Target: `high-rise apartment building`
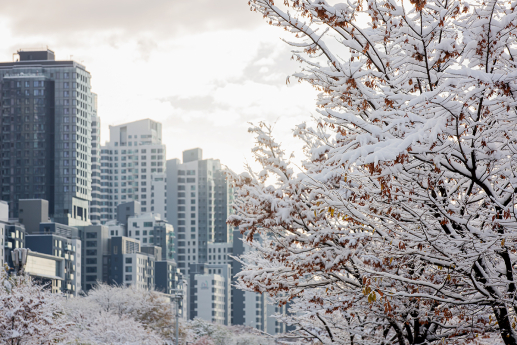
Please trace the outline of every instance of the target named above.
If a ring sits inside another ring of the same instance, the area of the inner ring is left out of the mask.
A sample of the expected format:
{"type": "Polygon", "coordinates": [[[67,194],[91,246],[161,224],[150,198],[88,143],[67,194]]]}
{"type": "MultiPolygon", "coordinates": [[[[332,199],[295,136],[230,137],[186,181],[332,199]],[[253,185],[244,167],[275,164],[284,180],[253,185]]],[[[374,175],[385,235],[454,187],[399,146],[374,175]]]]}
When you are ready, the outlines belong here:
{"type": "Polygon", "coordinates": [[[53,51],[47,49],[39,51],[19,50],[17,61],[0,63],[0,85],[1,115],[0,119],[1,159],[0,177],[2,182],[1,199],[10,203],[10,218],[16,218],[19,207],[18,203],[20,199],[40,198],[48,200],[52,217],[60,223],[71,225],[87,225],[91,195],[91,124],[95,110],[94,95],[91,91],[91,75],[82,64],[74,61],[56,61],[53,51]]]}
{"type": "Polygon", "coordinates": [[[169,212],[168,220],[173,226],[176,232],[177,246],[177,253],[176,258],[178,266],[183,274],[189,274],[188,270],[189,264],[209,263],[208,255],[209,243],[227,243],[232,241],[232,233],[226,222],[230,203],[233,196],[231,189],[228,184],[219,160],[215,159],[202,159],[202,149],[197,148],[183,152],[183,161],[172,159],[167,161],[167,208],[169,212]]]}
{"type": "Polygon", "coordinates": [[[151,212],[160,214],[163,219],[167,219],[166,192],[165,185],[166,181],[165,168],[166,147],[162,142],[162,125],[158,122],[147,119],[116,126],[110,126],[110,141],[101,147],[100,168],[100,192],[94,203],[100,207],[100,220],[103,225],[110,220],[116,219],[117,208],[119,204],[134,200],[140,201],[141,206],[141,213],[151,212]]]}

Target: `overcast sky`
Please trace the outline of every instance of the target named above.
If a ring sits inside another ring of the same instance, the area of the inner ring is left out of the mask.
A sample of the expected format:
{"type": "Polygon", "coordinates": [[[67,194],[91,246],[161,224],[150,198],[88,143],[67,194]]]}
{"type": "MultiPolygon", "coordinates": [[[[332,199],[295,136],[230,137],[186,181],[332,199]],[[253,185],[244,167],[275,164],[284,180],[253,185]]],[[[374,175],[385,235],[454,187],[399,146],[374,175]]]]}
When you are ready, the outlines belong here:
{"type": "Polygon", "coordinates": [[[163,122],[164,142],[167,146],[167,158],[181,157],[181,151],[195,147],[202,147],[205,158],[217,158],[234,170],[241,171],[246,160],[251,161],[252,137],[247,133],[248,123],[263,120],[275,124],[275,132],[287,146],[288,152],[300,148],[292,138],[291,130],[296,124],[309,119],[314,112],[315,91],[308,86],[295,83],[286,86],[286,78],[299,68],[291,59],[290,47],[280,40],[283,30],[267,25],[259,14],[250,11],[246,0],[101,0],[75,1],[53,0],[26,0],[22,1],[3,1],[0,15],[1,61],[11,61],[13,53],[20,48],[48,47],[54,51],[57,59],[73,59],[84,64],[92,75],[92,91],[98,94],[98,110],[102,124],[102,142],[109,140],[108,126],[148,118],[163,122]]]}

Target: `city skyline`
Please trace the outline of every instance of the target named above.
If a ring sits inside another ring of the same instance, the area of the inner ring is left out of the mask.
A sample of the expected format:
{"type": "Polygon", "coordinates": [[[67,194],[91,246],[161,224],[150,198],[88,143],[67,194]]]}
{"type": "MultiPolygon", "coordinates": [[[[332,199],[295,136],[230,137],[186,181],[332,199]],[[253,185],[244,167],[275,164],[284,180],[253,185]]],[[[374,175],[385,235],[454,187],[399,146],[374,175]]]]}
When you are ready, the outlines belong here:
{"type": "Polygon", "coordinates": [[[58,60],[72,59],[85,65],[92,74],[92,91],[98,94],[98,114],[101,119],[101,145],[108,141],[109,127],[146,118],[163,123],[164,144],[168,146],[167,159],[180,157],[183,150],[199,147],[203,149],[207,158],[218,158],[233,170],[241,171],[246,162],[254,164],[250,151],[254,139],[247,132],[248,122],[265,121],[276,124],[276,132],[290,151],[298,148],[291,134],[292,126],[286,123],[309,121],[314,109],[313,104],[316,94],[311,88],[291,80],[291,84],[286,84],[286,78],[297,70],[297,64],[289,59],[289,47],[280,40],[277,31],[263,24],[260,18],[249,11],[245,3],[233,4],[229,1],[218,2],[217,6],[211,3],[191,2],[184,4],[158,3],[147,7],[144,13],[135,10],[135,3],[124,4],[125,12],[121,16],[114,0],[101,14],[92,10],[101,5],[93,0],[86,5],[59,4],[56,8],[56,22],[51,25],[38,25],[40,14],[45,12],[47,7],[36,3],[23,11],[17,11],[17,5],[8,5],[0,18],[5,45],[0,49],[1,61],[11,61],[17,49],[46,46],[54,51],[58,60]],[[177,11],[196,13],[202,24],[193,24],[190,16],[177,16],[177,11]],[[77,18],[71,21],[79,9],[88,20],[77,18]]]}

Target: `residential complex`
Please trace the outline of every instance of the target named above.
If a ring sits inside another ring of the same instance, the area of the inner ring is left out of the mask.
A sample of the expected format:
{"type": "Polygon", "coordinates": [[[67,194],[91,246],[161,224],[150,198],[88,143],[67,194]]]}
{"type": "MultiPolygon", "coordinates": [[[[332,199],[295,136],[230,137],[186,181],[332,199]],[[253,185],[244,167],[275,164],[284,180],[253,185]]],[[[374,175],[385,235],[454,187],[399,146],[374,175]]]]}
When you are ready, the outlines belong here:
{"type": "Polygon", "coordinates": [[[272,306],[266,296],[234,288],[235,276],[243,267],[230,256],[243,254],[247,248],[240,239],[241,235],[226,224],[234,194],[219,159],[204,158],[200,147],[184,151],[181,159],[166,159],[166,147],[162,140],[162,124],[149,118],[109,127],[109,140],[103,145],[101,139],[101,119],[97,111],[97,95],[91,92],[91,75],[81,63],[69,60],[56,60],[53,51],[45,49],[40,51],[19,49],[17,61],[0,63],[0,182],[0,264],[6,263],[13,268],[12,253],[17,248],[30,248],[26,271],[35,279],[48,283],[53,292],[59,292],[71,297],[90,290],[99,282],[159,290],[168,298],[180,291],[184,291],[184,299],[180,303],[180,314],[186,318],[199,318],[219,324],[242,324],[273,333],[285,332],[285,326],[270,316],[274,313],[285,313],[285,309],[272,306]]]}

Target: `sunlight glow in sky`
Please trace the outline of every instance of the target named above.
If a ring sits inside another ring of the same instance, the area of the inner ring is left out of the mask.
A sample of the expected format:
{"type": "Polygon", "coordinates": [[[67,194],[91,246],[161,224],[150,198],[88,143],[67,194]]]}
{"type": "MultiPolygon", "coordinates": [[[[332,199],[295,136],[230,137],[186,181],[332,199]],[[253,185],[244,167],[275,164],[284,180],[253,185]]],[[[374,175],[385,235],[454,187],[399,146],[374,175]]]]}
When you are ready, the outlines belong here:
{"type": "Polygon", "coordinates": [[[64,2],[57,0],[44,1],[4,2],[0,18],[1,56],[3,61],[11,61],[13,53],[20,48],[48,47],[54,51],[58,60],[73,59],[84,64],[92,75],[92,91],[98,94],[98,110],[102,125],[101,134],[103,143],[109,139],[109,126],[149,117],[164,124],[164,141],[167,146],[167,158],[181,157],[181,151],[195,147],[202,147],[205,158],[220,158],[222,163],[237,171],[242,171],[245,161],[252,162],[250,150],[254,140],[247,131],[250,122],[266,121],[275,124],[275,133],[285,145],[288,152],[300,149],[300,144],[292,138],[291,129],[298,123],[309,120],[314,111],[315,91],[308,85],[293,83],[286,85],[286,78],[299,68],[291,59],[290,47],[280,40],[283,31],[263,23],[261,15],[249,11],[246,0],[195,0],[181,2],[177,0],[158,0],[150,2],[141,0],[125,0],[64,2]]]}

